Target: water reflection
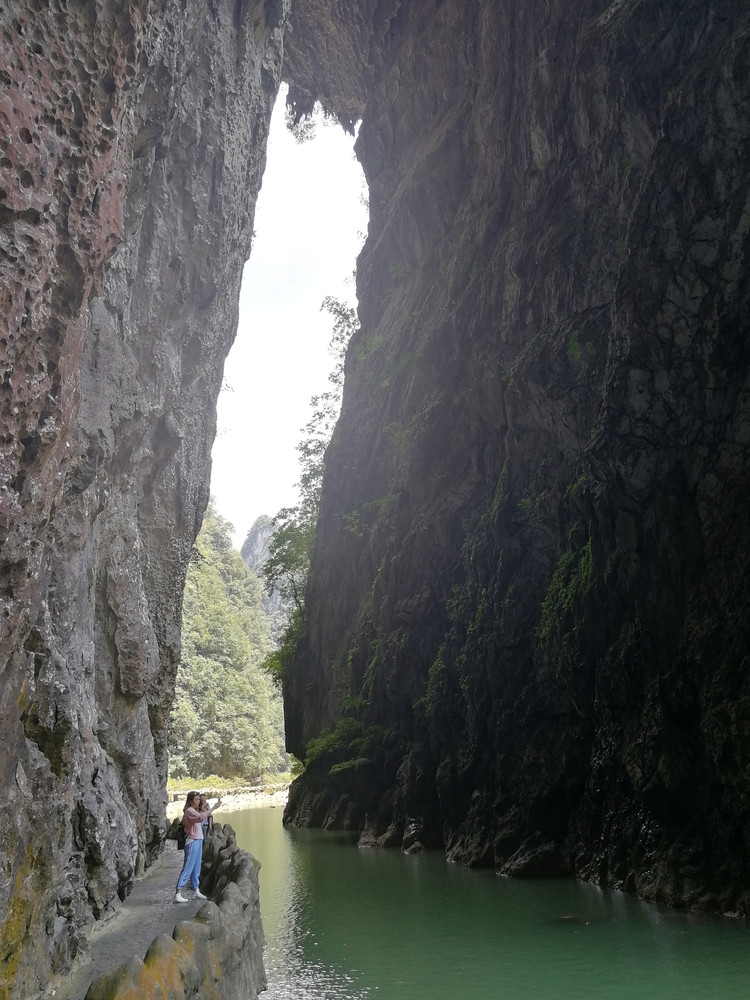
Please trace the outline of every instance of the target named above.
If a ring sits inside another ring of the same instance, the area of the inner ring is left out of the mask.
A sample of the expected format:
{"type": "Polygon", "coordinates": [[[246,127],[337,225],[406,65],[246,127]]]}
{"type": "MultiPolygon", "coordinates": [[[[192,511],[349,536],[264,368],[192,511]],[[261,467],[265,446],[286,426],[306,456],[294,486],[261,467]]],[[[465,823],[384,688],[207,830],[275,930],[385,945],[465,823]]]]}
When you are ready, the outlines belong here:
{"type": "Polygon", "coordinates": [[[568,881],[513,881],[447,864],[438,854],[408,857],[396,851],[356,850],[349,837],[316,831],[282,829],[280,809],[227,814],[225,820],[236,828],[239,843],[261,860],[261,902],[266,938],[267,1000],[422,1000],[434,996],[446,1000],[517,1000],[526,996],[535,1000],[685,1000],[748,996],[750,979],[748,926],[730,921],[664,911],[627,896],[568,881]]]}
{"type": "Polygon", "coordinates": [[[373,994],[357,982],[358,977],[326,949],[325,945],[333,936],[345,940],[345,928],[337,924],[336,915],[348,913],[348,906],[342,907],[336,903],[338,892],[347,898],[347,888],[328,864],[328,847],[345,848],[345,853],[357,854],[348,838],[332,837],[317,844],[303,834],[299,839],[281,827],[281,810],[249,810],[243,813],[227,814],[224,820],[236,828],[239,843],[261,860],[261,905],[267,943],[265,958],[268,986],[263,1000],[364,1000],[373,994]],[[322,854],[323,863],[315,863],[322,854]]]}

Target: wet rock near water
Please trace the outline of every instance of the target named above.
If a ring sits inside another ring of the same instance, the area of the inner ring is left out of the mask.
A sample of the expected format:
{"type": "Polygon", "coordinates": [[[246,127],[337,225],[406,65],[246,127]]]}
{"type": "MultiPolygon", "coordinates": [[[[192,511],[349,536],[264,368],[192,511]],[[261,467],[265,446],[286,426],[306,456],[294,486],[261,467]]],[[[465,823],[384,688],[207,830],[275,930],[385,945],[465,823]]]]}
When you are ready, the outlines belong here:
{"type": "Polygon", "coordinates": [[[532,842],[523,844],[508,860],[499,871],[501,875],[517,878],[563,878],[568,877],[572,874],[573,868],[570,860],[561,849],[559,845],[552,843],[538,843],[538,838],[532,838],[532,842]]]}

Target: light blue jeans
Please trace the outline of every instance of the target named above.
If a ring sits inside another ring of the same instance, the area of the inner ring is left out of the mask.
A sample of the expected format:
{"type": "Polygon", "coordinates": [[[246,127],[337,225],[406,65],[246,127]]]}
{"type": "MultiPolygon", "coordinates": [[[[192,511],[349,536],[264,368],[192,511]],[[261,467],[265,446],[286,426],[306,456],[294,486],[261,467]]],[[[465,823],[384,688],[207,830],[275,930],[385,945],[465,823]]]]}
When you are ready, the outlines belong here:
{"type": "Polygon", "coordinates": [[[189,882],[194,890],[199,889],[199,881],[201,865],[203,841],[199,839],[197,840],[188,840],[184,849],[185,858],[182,870],[178,879],[177,888],[178,892],[182,890],[189,882]]]}

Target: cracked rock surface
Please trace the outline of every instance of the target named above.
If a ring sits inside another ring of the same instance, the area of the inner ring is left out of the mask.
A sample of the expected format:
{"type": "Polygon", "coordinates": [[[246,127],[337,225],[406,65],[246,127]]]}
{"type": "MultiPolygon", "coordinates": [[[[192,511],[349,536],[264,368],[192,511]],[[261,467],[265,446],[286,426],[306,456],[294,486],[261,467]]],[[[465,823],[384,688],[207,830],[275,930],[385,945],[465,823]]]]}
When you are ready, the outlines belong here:
{"type": "Polygon", "coordinates": [[[163,846],[167,759],[166,730],[179,654],[182,586],[191,547],[207,502],[209,462],[223,362],[235,333],[241,268],[249,254],[255,200],[264,166],[268,121],[281,74],[283,4],[195,2],[31,2],[0,5],[0,800],[6,818],[0,852],[0,976],[2,997],[30,997],[71,964],[91,922],[115,909],[163,846]]]}
{"type": "Polygon", "coordinates": [[[329,450],[303,639],[284,686],[289,746],[301,758],[315,736],[319,754],[290,795],[287,821],[360,829],[367,844],[443,849],[450,858],[519,875],[570,873],[666,902],[748,914],[750,581],[748,271],[750,128],[750,13],[735,0],[583,1],[313,0],[281,1],[11,0],[0,5],[0,800],[6,820],[0,848],[0,996],[33,997],[73,961],[92,921],[113,911],[163,845],[166,729],[179,653],[182,581],[208,496],[209,459],[223,362],[234,335],[241,268],[248,255],[271,106],[283,71],[298,111],[318,97],[348,127],[361,118],[357,150],[369,184],[371,221],[357,269],[361,327],[349,346],[342,417],[329,450]]]}
{"type": "Polygon", "coordinates": [[[318,537],[311,568],[305,633],[285,683],[288,741],[300,758],[317,737],[313,763],[291,789],[286,822],[360,829],[367,844],[442,848],[451,859],[520,874],[565,872],[678,905],[750,914],[749,633],[750,340],[747,256],[750,227],[750,15],[733,2],[638,2],[422,3],[315,2],[294,11],[286,64],[299,108],[317,96],[344,117],[362,114],[357,150],[370,187],[370,229],[357,269],[361,326],[348,351],[342,418],[328,453],[318,537]],[[341,58],[325,59],[323,35],[341,58]]]}

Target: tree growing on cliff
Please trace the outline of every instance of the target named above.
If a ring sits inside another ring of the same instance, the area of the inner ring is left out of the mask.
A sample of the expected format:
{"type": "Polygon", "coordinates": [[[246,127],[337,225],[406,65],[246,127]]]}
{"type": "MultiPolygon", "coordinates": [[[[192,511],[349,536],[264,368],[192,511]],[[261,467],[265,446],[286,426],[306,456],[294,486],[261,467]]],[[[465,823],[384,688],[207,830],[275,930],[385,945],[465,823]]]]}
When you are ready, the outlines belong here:
{"type": "Polygon", "coordinates": [[[261,603],[261,584],[231,545],[231,524],[217,514],[211,501],[191,557],[184,594],[182,656],[176,683],[176,696],[170,724],[170,776],[177,777],[188,774],[195,779],[209,774],[250,779],[287,770],[287,759],[284,752],[283,717],[280,694],[261,664],[272,648],[268,619],[261,603]]]}
{"type": "Polygon", "coordinates": [[[320,307],[333,317],[333,328],[328,350],[334,358],[334,366],[328,377],[330,389],[311,398],[312,415],[302,431],[303,437],[297,447],[300,466],[300,477],[298,484],[300,499],[298,505],[280,510],[274,518],[269,558],[263,567],[262,574],[269,592],[278,591],[289,603],[289,619],[280,647],[266,660],[266,667],[277,676],[283,676],[285,663],[295,646],[305,619],[304,598],[311,551],[315,535],[325,466],[325,453],[339,415],[343,388],[345,356],[349,341],[357,326],[356,309],[336,298],[328,296],[320,307]]]}

